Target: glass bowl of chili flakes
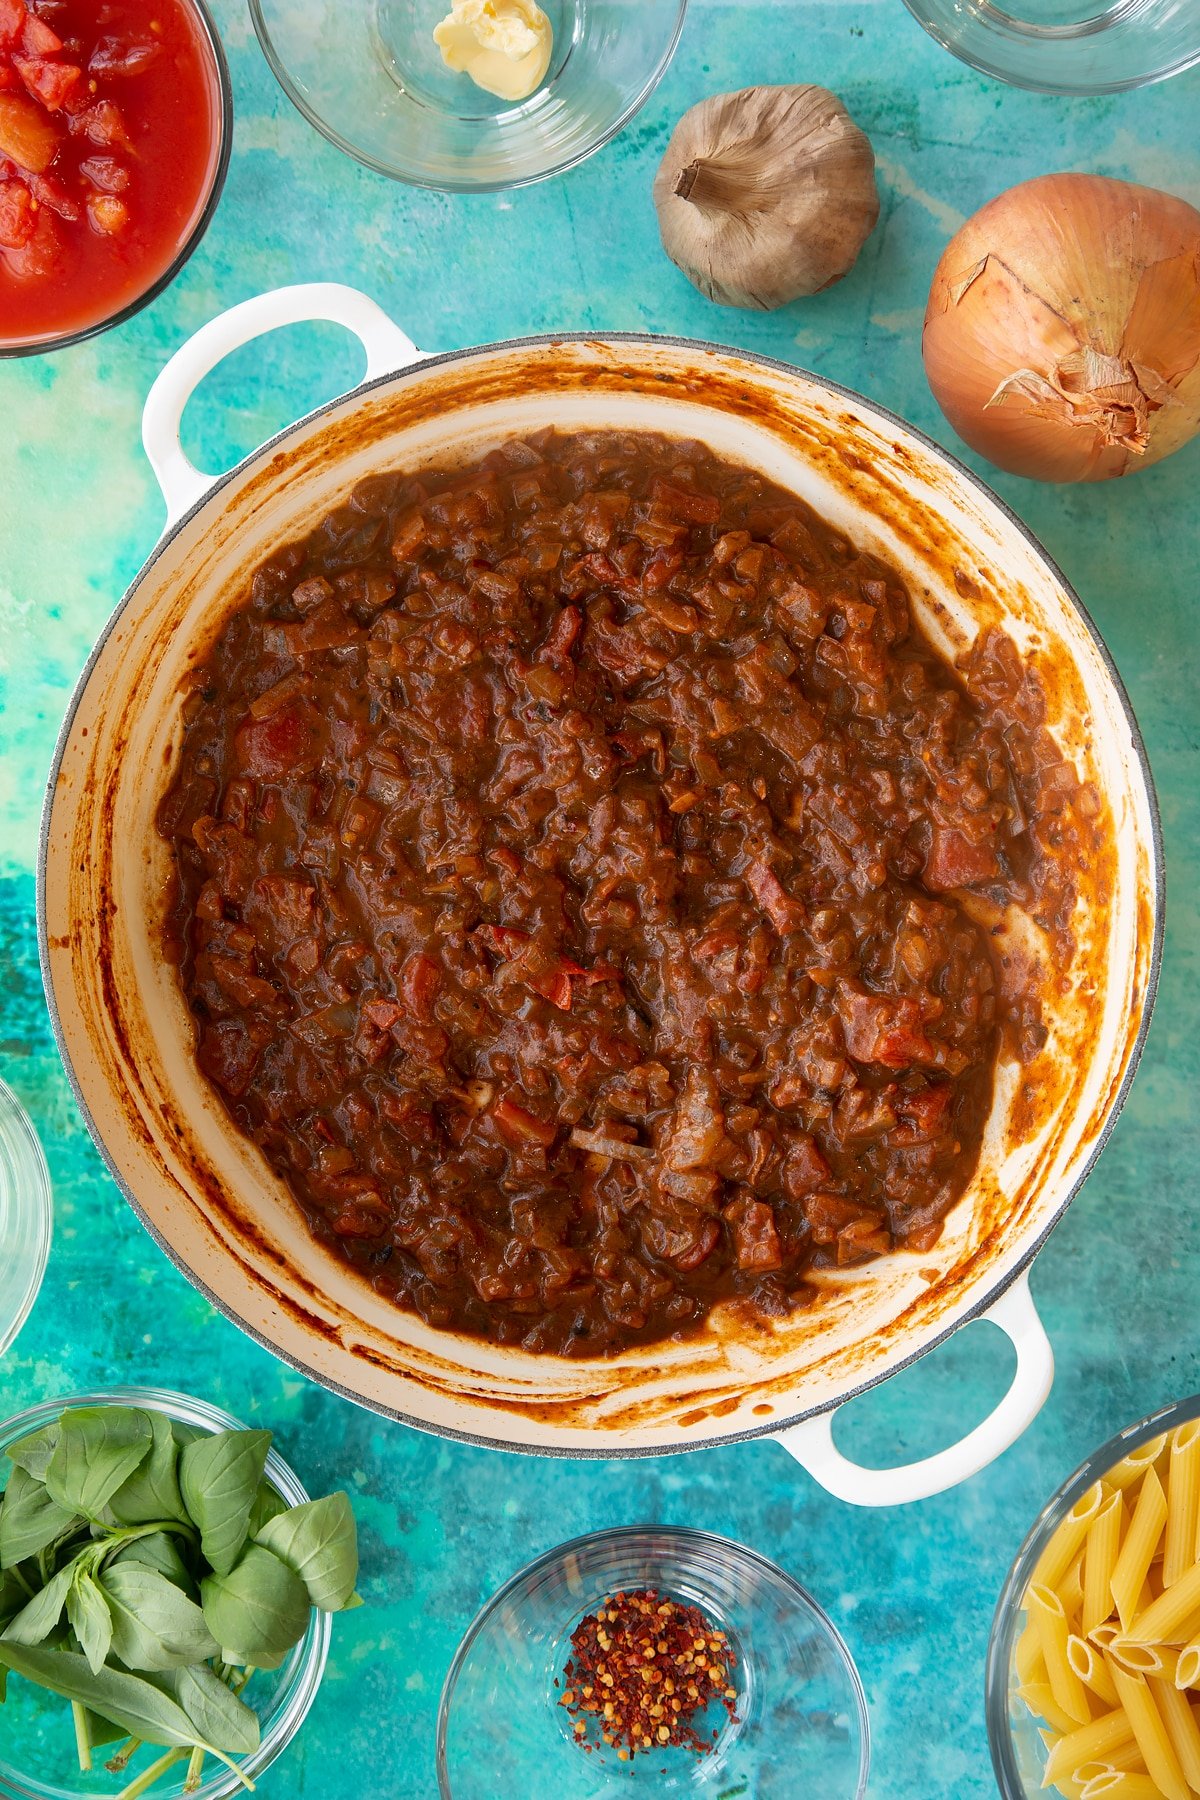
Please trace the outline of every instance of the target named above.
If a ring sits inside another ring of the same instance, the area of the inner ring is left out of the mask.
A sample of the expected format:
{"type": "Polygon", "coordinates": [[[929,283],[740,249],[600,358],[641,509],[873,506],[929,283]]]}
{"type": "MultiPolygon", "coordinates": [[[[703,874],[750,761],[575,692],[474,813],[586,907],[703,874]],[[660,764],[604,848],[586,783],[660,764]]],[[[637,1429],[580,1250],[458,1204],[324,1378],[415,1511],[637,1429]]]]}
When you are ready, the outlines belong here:
{"type": "Polygon", "coordinates": [[[847,1646],[821,1607],[787,1573],[741,1544],[693,1529],[646,1526],[603,1531],[562,1544],[521,1570],[485,1604],[462,1640],[444,1684],[436,1729],[440,1800],[495,1800],[496,1794],[554,1790],[558,1800],[596,1800],[649,1778],[655,1794],[746,1792],[761,1800],[792,1800],[803,1791],[830,1800],[863,1800],[869,1768],[869,1728],[863,1688],[847,1646]]]}

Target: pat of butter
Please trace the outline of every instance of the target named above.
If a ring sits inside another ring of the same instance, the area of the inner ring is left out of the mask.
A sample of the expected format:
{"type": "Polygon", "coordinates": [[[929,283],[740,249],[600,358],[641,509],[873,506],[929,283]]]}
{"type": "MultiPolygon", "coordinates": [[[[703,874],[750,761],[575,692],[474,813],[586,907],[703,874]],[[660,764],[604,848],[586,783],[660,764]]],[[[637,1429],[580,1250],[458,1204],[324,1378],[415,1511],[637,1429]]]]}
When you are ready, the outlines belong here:
{"type": "Polygon", "coordinates": [[[549,19],[535,0],[452,0],[452,12],[434,28],[433,36],[449,68],[466,74],[481,88],[503,99],[520,100],[532,93],[544,79],[552,52],[553,34],[549,19]]]}

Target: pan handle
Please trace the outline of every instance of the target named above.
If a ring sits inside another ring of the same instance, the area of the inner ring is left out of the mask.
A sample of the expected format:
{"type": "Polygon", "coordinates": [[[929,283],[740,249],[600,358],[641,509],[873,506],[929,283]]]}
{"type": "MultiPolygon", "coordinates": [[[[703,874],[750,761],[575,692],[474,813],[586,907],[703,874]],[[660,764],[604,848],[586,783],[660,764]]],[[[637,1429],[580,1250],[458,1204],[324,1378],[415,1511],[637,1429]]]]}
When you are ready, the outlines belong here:
{"type": "Polygon", "coordinates": [[[1023,1272],[983,1317],[1000,1327],[1010,1339],[1017,1353],[1017,1368],[1008,1391],[992,1413],[960,1441],[927,1458],[908,1465],[883,1469],[866,1469],[840,1454],[833,1441],[832,1427],[835,1408],[777,1434],[777,1439],[823,1488],[848,1504],[882,1507],[923,1500],[955,1486],[991,1463],[1029,1427],[1048,1397],[1054,1377],[1053,1350],[1031,1296],[1027,1272],[1023,1272]]]}
{"type": "Polygon", "coordinates": [[[206,323],[174,354],[153,383],[145,403],[142,429],[143,445],[166,501],[170,525],[200,500],[219,477],[198,471],[180,447],[180,423],[187,403],[198,384],[225,356],[269,331],[290,324],[323,320],[343,325],[357,336],[367,354],[366,381],[417,362],[422,354],[374,301],[355,289],[336,283],[311,283],[280,288],[239,303],[206,323]]]}

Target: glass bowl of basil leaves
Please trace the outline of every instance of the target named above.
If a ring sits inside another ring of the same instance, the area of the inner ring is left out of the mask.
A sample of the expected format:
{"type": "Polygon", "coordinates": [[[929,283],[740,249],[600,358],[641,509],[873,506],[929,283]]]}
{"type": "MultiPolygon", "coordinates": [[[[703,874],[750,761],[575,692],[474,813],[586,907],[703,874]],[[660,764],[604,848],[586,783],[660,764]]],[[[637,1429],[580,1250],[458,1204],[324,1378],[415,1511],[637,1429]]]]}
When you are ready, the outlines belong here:
{"type": "Polygon", "coordinates": [[[125,1386],[43,1402],[0,1425],[0,1796],[4,1800],[79,1800],[80,1796],[222,1799],[247,1789],[299,1730],[320,1686],[330,1645],[332,1612],[356,1603],[357,1553],[353,1515],[344,1493],[314,1501],[271,1445],[270,1431],[248,1431],[213,1405],[171,1392],[125,1386]]]}

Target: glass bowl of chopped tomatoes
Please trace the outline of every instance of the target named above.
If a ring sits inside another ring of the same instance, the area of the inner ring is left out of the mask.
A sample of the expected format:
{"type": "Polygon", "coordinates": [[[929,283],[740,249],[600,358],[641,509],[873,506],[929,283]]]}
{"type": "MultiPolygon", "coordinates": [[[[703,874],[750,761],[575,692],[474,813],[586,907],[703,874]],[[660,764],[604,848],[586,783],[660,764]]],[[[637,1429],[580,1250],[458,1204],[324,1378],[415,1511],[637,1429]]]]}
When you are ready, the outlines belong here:
{"type": "Polygon", "coordinates": [[[521,1570],[487,1602],[465,1634],[444,1684],[436,1730],[440,1800],[495,1800],[496,1795],[554,1791],[558,1800],[594,1800],[651,1783],[656,1794],[754,1794],[757,1800],[793,1800],[801,1792],[830,1800],[863,1800],[869,1769],[869,1729],[864,1693],[849,1650],[826,1613],[792,1577],[748,1547],[702,1531],[661,1525],[610,1529],[564,1543],[521,1570]]]}
{"type": "Polygon", "coordinates": [[[203,236],[217,205],[228,161],[233,123],[229,72],[216,28],[199,0],[0,0],[0,356],[39,353],[77,342],[130,317],[172,281],[203,236]]]}

